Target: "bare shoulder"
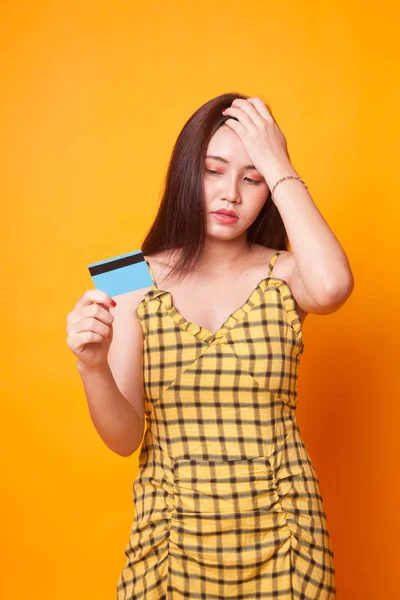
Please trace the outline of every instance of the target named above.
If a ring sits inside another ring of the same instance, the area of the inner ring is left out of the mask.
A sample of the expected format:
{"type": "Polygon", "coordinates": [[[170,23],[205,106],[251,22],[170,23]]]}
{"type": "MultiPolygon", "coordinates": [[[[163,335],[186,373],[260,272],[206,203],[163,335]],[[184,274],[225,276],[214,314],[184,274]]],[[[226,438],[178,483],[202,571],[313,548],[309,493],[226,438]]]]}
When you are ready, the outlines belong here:
{"type": "Polygon", "coordinates": [[[173,265],[177,258],[173,250],[164,250],[157,253],[150,255],[146,255],[146,260],[149,264],[154,275],[155,280],[157,283],[157,285],[161,285],[164,279],[173,265]]]}

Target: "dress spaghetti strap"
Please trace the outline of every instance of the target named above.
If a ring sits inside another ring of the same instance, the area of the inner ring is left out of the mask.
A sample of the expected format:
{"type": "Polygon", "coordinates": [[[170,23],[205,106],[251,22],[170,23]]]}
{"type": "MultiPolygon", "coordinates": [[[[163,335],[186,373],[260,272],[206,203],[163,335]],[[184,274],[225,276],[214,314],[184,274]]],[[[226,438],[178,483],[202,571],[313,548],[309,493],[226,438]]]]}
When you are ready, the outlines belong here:
{"type": "Polygon", "coordinates": [[[154,286],[157,290],[158,289],[157,286],[154,274],[146,256],[142,253],[143,255],[143,257],[148,267],[149,271],[150,274],[153,281],[154,286]]]}
{"type": "Polygon", "coordinates": [[[268,277],[272,277],[272,271],[276,261],[280,254],[284,253],[286,251],[284,250],[279,250],[273,255],[269,263],[268,267],[268,271],[267,275],[268,277]]]}

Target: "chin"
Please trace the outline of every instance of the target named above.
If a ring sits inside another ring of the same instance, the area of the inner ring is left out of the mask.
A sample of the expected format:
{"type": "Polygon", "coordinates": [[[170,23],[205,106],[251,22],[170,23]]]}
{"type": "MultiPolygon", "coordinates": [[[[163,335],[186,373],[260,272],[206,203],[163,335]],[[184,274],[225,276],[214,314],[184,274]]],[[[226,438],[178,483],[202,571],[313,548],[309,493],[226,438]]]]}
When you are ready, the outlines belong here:
{"type": "Polygon", "coordinates": [[[239,231],[232,229],[228,230],[227,227],[224,231],[222,227],[220,228],[208,227],[206,231],[206,237],[212,238],[218,240],[224,240],[228,241],[237,238],[246,233],[246,231],[239,231]]]}

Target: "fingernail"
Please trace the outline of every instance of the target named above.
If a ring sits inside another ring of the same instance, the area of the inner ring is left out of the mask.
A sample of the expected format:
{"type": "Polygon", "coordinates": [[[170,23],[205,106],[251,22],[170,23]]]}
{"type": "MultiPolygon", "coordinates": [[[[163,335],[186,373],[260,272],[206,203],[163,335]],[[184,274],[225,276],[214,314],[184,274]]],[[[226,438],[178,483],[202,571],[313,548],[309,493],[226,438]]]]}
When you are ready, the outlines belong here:
{"type": "Polygon", "coordinates": [[[111,302],[111,306],[115,307],[117,305],[115,301],[113,299],[111,302]]]}

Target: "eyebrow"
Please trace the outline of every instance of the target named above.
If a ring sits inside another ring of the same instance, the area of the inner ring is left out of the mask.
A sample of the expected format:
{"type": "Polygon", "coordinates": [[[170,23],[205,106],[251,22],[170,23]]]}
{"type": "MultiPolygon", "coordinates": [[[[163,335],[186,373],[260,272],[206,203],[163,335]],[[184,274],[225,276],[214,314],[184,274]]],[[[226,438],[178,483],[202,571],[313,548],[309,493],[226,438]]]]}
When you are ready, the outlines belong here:
{"type": "MultiPolygon", "coordinates": [[[[209,158],[217,160],[226,164],[229,164],[230,161],[221,157],[213,155],[208,155],[204,158],[209,158]]],[[[255,166],[252,164],[248,165],[247,165],[243,168],[246,169],[257,170],[255,166]]]]}

